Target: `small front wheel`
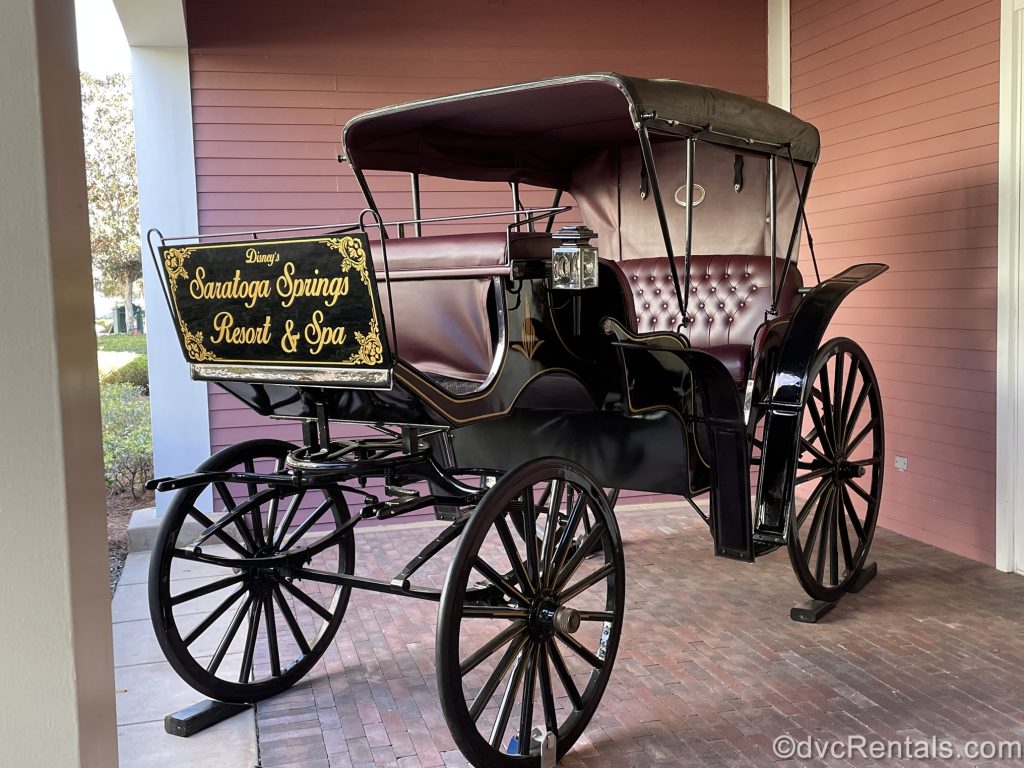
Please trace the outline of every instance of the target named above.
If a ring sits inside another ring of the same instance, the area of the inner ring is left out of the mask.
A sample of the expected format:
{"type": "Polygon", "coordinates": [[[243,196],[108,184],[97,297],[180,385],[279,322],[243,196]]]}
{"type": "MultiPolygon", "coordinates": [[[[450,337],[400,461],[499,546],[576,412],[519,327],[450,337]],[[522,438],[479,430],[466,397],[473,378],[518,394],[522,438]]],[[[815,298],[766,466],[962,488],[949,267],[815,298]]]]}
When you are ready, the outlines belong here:
{"type": "Polygon", "coordinates": [[[447,575],[438,616],[437,674],[440,703],[455,741],[471,764],[493,768],[540,765],[539,737],[554,732],[560,759],[578,739],[594,714],[610,677],[623,622],[625,573],[621,538],[606,494],[581,467],[564,459],[546,458],[531,461],[504,475],[480,502],[462,534],[447,575]],[[577,539],[584,520],[589,518],[590,530],[577,539]]]}
{"type": "MultiPolygon", "coordinates": [[[[255,482],[218,482],[181,489],[174,497],[165,514],[152,554],[149,588],[150,610],[156,636],[168,661],[183,680],[204,695],[225,702],[251,703],[282,692],[302,678],[327,650],[343,618],[352,587],[322,582],[317,574],[352,574],[355,554],[347,506],[341,492],[333,488],[299,488],[255,482]],[[185,525],[197,522],[199,530],[217,530],[198,548],[185,525]],[[212,493],[216,522],[196,506],[207,491],[212,493]],[[275,565],[288,555],[309,568],[294,569],[275,565]]],[[[203,463],[198,472],[280,473],[293,444],[275,440],[252,440],[226,448],[203,463]]]]}

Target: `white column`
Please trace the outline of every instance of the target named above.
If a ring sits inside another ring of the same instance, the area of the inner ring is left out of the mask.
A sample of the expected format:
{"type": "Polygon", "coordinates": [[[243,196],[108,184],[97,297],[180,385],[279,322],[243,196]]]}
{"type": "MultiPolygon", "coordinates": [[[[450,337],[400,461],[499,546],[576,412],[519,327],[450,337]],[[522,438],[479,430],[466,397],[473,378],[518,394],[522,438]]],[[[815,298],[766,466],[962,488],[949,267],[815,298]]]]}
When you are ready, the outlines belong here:
{"type": "MultiPolygon", "coordinates": [[[[168,236],[195,234],[198,230],[197,202],[188,53],[185,47],[132,47],[132,67],[141,227],[143,234],[156,227],[168,236]]],[[[147,312],[147,331],[155,471],[157,477],[190,472],[210,455],[210,439],[207,385],[190,379],[154,266],[144,241],[144,290],[147,312]]],[[[172,494],[157,494],[157,509],[162,514],[172,494]]]]}
{"type": "Polygon", "coordinates": [[[790,27],[790,0],[768,0],[767,58],[768,62],[768,101],[772,104],[788,111],[791,107],[791,50],[790,27]]]}
{"type": "Polygon", "coordinates": [[[73,0],[6,0],[0,25],[0,102],[3,106],[3,139],[0,144],[3,191],[0,197],[0,323],[3,355],[0,372],[0,518],[3,522],[3,585],[0,591],[0,763],[21,768],[43,766],[112,768],[117,765],[112,648],[95,337],[73,0]]]}
{"type": "Polygon", "coordinates": [[[1024,338],[1021,286],[1021,246],[1022,242],[1021,187],[1024,176],[1024,144],[1021,137],[1024,94],[1024,0],[1001,0],[999,140],[998,281],[996,409],[996,541],[995,564],[999,570],[1024,572],[1024,491],[1020,479],[1024,466],[1024,410],[1020,405],[1024,394],[1024,356],[1021,349],[1024,338]]]}

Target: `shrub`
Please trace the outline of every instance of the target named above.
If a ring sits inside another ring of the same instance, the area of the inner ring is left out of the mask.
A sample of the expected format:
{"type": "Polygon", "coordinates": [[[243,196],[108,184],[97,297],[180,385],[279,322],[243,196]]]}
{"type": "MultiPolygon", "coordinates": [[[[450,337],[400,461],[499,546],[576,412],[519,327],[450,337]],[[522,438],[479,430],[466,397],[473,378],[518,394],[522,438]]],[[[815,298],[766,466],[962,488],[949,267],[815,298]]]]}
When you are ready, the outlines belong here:
{"type": "Polygon", "coordinates": [[[153,474],[152,443],[149,400],[140,388],[124,383],[114,383],[101,385],[102,436],[105,476],[108,491],[112,494],[131,492],[134,498],[138,498],[147,480],[151,479],[153,474]]]}
{"type": "Polygon", "coordinates": [[[97,347],[99,351],[120,352],[131,352],[143,355],[147,354],[146,336],[143,334],[136,335],[132,334],[103,334],[97,336],[97,347]]]}
{"type": "Polygon", "coordinates": [[[127,364],[108,373],[101,378],[101,383],[106,385],[125,384],[140,389],[143,395],[149,395],[148,358],[144,355],[140,355],[130,360],[127,364]]]}

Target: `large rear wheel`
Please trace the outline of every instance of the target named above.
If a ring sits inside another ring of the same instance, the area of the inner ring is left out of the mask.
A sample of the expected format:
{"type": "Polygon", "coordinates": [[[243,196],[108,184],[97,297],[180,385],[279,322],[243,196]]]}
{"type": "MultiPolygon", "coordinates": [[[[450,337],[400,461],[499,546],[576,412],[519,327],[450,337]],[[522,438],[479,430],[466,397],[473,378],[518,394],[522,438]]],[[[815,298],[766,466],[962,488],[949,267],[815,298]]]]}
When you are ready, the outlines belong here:
{"type": "Polygon", "coordinates": [[[606,495],[583,469],[569,461],[548,458],[531,461],[503,476],[474,510],[453,557],[443,591],[438,619],[437,672],[440,702],[454,740],[471,763],[480,767],[539,766],[539,734],[555,733],[559,758],[571,748],[593,716],[610,676],[622,626],[624,607],[624,562],[621,539],[606,495]],[[589,516],[591,529],[578,541],[577,534],[589,516]],[[524,516],[524,526],[515,525],[516,516],[524,516]],[[474,597],[466,599],[471,586],[474,597]]]}
{"type": "Polygon", "coordinates": [[[884,430],[881,399],[876,376],[864,351],[850,339],[836,338],[822,347],[809,370],[795,477],[795,505],[790,521],[788,547],[792,565],[803,588],[812,598],[834,602],[847,592],[867,558],[877,521],[884,467],[884,430]]]}

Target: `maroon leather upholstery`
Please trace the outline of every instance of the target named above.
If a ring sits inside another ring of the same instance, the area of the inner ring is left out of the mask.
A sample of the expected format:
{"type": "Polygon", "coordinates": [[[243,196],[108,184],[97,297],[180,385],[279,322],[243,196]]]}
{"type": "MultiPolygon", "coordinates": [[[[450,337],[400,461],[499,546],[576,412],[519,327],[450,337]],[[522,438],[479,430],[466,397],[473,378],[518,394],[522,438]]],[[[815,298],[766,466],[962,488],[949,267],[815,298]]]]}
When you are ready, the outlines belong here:
{"type": "MultiPolygon", "coordinates": [[[[478,383],[485,379],[493,361],[495,342],[488,310],[488,296],[492,289],[492,276],[507,275],[509,259],[549,258],[555,241],[545,233],[513,233],[507,237],[505,230],[500,232],[397,238],[387,240],[387,253],[395,311],[395,322],[399,353],[404,360],[424,372],[447,378],[478,383]]],[[[384,316],[389,321],[389,293],[384,282],[384,260],[379,241],[371,244],[384,316]]]]}
{"type": "MultiPolygon", "coordinates": [[[[737,382],[745,380],[749,372],[751,345],[771,303],[770,256],[713,256],[701,255],[692,257],[690,298],[687,309],[690,321],[685,332],[692,346],[706,351],[723,361],[737,382]]],[[[632,299],[632,330],[638,333],[675,331],[679,325],[680,313],[668,260],[662,256],[614,262],[624,289],[632,299]]],[[[792,311],[802,279],[796,268],[792,266],[780,293],[779,314],[786,315],[792,311]]],[[[677,257],[676,262],[682,282],[683,259],[677,257]]],[[[784,261],[777,260],[780,276],[784,261]]]]}

